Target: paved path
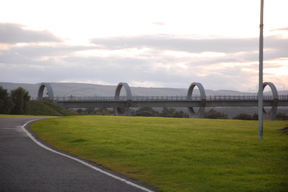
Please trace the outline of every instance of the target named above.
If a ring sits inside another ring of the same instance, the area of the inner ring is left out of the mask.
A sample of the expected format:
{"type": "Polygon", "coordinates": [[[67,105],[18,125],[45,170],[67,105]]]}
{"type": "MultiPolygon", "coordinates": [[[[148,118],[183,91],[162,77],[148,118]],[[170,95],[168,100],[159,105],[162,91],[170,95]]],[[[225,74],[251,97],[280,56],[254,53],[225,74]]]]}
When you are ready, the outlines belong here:
{"type": "Polygon", "coordinates": [[[32,192],[36,191],[47,192],[95,192],[135,192],[152,191],[152,189],[142,185],[137,182],[122,177],[84,161],[68,158],[56,152],[50,151],[40,146],[32,140],[33,138],[22,126],[31,120],[41,119],[38,117],[27,117],[23,118],[0,118],[0,192],[32,192]]]}

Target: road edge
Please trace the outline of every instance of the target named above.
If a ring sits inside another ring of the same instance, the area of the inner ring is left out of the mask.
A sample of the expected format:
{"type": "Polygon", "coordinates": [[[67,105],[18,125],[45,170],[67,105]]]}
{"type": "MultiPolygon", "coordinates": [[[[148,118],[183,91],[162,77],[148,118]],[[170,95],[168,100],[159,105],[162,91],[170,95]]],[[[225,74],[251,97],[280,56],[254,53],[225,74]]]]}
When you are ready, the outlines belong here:
{"type": "Polygon", "coordinates": [[[21,128],[27,135],[31,140],[39,146],[49,151],[65,157],[71,159],[88,167],[94,170],[95,171],[99,172],[113,178],[117,180],[125,183],[134,187],[142,190],[146,192],[156,192],[156,190],[148,189],[148,187],[141,186],[141,184],[139,184],[135,183],[138,182],[136,180],[132,181],[128,181],[133,179],[128,178],[123,178],[124,176],[116,175],[118,174],[111,171],[105,170],[104,166],[103,169],[99,166],[94,165],[88,161],[84,159],[65,152],[50,146],[41,140],[35,133],[31,131],[30,126],[31,123],[41,119],[33,119],[35,120],[30,120],[23,125],[22,124],[21,128]]]}

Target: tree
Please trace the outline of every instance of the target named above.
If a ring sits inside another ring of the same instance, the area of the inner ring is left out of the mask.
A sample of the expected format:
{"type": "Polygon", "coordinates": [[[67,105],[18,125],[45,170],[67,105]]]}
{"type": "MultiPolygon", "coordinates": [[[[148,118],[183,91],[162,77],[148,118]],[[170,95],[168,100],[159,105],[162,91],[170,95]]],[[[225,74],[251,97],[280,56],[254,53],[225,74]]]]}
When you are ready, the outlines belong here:
{"type": "Polygon", "coordinates": [[[215,109],[213,109],[209,110],[209,111],[205,113],[204,118],[213,119],[227,119],[230,117],[225,113],[216,111],[215,109]]]}
{"type": "Polygon", "coordinates": [[[114,112],[110,110],[109,110],[106,108],[99,108],[95,110],[95,115],[114,115],[114,112]]]}
{"type": "Polygon", "coordinates": [[[30,99],[29,92],[22,88],[23,87],[19,87],[16,89],[11,91],[11,99],[14,104],[14,106],[11,111],[11,114],[24,114],[28,112],[28,103],[30,99]]]}
{"type": "Polygon", "coordinates": [[[76,110],[77,113],[83,115],[114,115],[114,111],[112,111],[106,108],[93,108],[89,107],[91,108],[81,109],[81,108],[76,110]]]}
{"type": "Polygon", "coordinates": [[[180,118],[189,117],[188,113],[183,112],[182,110],[178,111],[174,108],[171,108],[163,107],[163,109],[160,115],[160,116],[165,117],[173,117],[180,118]]]}
{"type": "Polygon", "coordinates": [[[245,113],[241,113],[239,114],[232,119],[248,120],[253,120],[253,117],[250,115],[245,113]]]}
{"type": "Polygon", "coordinates": [[[86,114],[90,115],[94,115],[95,113],[95,108],[89,107],[90,108],[86,108],[84,112],[86,114]]]}
{"type": "Polygon", "coordinates": [[[189,116],[189,114],[181,110],[180,111],[176,111],[176,114],[175,112],[174,117],[181,118],[188,118],[189,116]]]}
{"type": "Polygon", "coordinates": [[[11,111],[14,105],[6,89],[3,89],[1,85],[0,87],[0,114],[9,114],[11,111]]]}
{"type": "Polygon", "coordinates": [[[163,109],[161,115],[163,117],[174,117],[175,112],[176,114],[176,109],[172,108],[163,107],[163,109]]]}
{"type": "Polygon", "coordinates": [[[258,120],[258,114],[256,113],[254,113],[252,117],[252,120],[258,120]]]}
{"type": "Polygon", "coordinates": [[[150,107],[140,107],[142,108],[137,109],[139,110],[133,111],[133,115],[136,116],[159,116],[159,112],[150,107]]]}
{"type": "Polygon", "coordinates": [[[84,113],[83,112],[83,109],[77,109],[76,112],[80,114],[84,113]]]}

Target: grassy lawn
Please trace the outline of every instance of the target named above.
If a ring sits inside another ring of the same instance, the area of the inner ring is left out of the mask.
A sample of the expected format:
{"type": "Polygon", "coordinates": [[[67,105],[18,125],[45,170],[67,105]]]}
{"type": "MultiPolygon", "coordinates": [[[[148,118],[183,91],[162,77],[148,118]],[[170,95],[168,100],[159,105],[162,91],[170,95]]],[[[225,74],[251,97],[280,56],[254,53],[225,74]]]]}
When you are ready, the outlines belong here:
{"type": "Polygon", "coordinates": [[[266,191],[280,192],[288,191],[288,136],[281,133],[277,130],[288,126],[288,121],[264,121],[264,140],[258,141],[258,121],[226,120],[190,119],[143,117],[88,116],[69,116],[60,118],[40,120],[32,124],[31,129],[41,138],[55,147],[97,163],[117,172],[155,187],[161,191],[214,192],[249,191],[253,192],[266,191]]]}
{"type": "Polygon", "coordinates": [[[16,115],[4,114],[0,114],[0,118],[9,118],[22,117],[33,117],[35,116],[29,115],[16,115]]]}

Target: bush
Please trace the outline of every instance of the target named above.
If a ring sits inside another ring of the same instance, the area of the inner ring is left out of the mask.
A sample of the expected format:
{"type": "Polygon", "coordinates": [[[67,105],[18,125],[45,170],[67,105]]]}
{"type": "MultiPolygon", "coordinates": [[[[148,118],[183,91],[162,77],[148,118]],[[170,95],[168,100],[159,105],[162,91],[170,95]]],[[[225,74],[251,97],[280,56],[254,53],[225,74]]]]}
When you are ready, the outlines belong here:
{"type": "Polygon", "coordinates": [[[229,116],[225,113],[216,111],[215,109],[212,109],[210,110],[204,114],[204,118],[213,119],[229,119],[229,116]]]}
{"type": "Polygon", "coordinates": [[[141,107],[143,108],[139,108],[138,110],[132,112],[132,115],[135,116],[159,116],[159,112],[150,107],[141,107]]]}
{"type": "Polygon", "coordinates": [[[75,111],[77,113],[81,115],[114,115],[114,111],[110,110],[109,110],[106,108],[93,108],[89,107],[91,108],[82,109],[80,108],[75,111]]]}
{"type": "Polygon", "coordinates": [[[177,109],[164,107],[160,115],[162,117],[173,117],[180,118],[189,117],[189,115],[181,110],[179,111],[175,110],[177,109]]]}
{"type": "Polygon", "coordinates": [[[163,110],[160,112],[157,111],[150,107],[142,107],[135,111],[133,110],[131,114],[133,116],[147,116],[152,117],[152,116],[156,117],[160,116],[161,117],[173,117],[180,118],[189,117],[189,115],[185,112],[181,111],[183,110],[177,111],[176,109],[172,108],[163,107],[163,110]]]}
{"type": "Polygon", "coordinates": [[[253,120],[253,117],[250,115],[245,113],[241,113],[239,114],[232,119],[248,120],[253,120]]]}
{"type": "Polygon", "coordinates": [[[114,115],[114,111],[109,110],[106,108],[97,108],[99,109],[95,109],[95,115],[114,115]]]}

